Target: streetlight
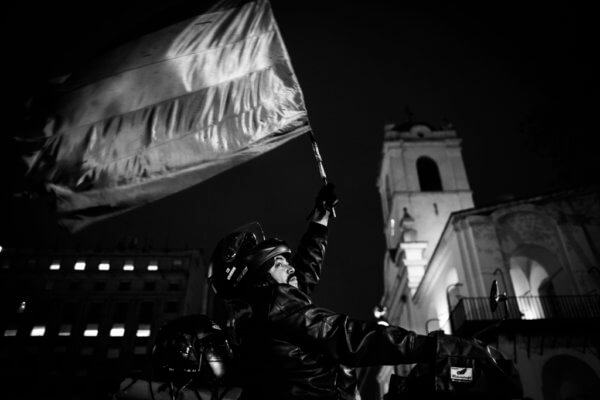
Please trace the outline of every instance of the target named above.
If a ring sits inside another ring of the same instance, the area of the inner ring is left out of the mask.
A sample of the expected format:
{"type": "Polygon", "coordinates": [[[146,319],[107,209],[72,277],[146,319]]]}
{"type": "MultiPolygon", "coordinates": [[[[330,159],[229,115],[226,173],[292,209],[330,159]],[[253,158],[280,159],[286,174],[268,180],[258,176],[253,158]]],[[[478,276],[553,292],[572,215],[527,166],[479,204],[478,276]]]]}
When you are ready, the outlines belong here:
{"type": "Polygon", "coordinates": [[[460,287],[464,285],[460,282],[456,282],[447,286],[446,291],[446,295],[448,307],[448,311],[449,311],[448,317],[453,334],[455,330],[453,325],[452,318],[452,309],[450,301],[450,290],[454,289],[456,287],[460,287]]]}

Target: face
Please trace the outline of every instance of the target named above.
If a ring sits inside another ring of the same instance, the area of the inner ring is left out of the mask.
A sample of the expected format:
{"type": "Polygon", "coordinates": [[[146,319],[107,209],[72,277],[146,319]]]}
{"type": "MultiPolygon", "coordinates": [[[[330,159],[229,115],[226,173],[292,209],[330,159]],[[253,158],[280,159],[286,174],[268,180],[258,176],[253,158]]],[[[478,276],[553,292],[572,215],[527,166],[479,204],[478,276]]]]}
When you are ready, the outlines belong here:
{"type": "Polygon", "coordinates": [[[289,284],[297,288],[298,288],[298,281],[295,275],[295,271],[293,267],[288,263],[287,259],[283,256],[279,255],[274,258],[274,265],[270,268],[268,272],[272,276],[274,280],[281,284],[289,284]]]}

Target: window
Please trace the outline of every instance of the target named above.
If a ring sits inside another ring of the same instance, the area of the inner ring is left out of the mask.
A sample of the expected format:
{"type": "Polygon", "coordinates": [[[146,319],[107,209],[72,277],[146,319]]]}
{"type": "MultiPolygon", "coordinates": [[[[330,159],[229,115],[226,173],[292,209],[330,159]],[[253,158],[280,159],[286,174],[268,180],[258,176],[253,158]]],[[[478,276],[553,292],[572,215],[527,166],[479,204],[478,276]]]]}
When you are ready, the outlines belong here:
{"type": "Polygon", "coordinates": [[[44,325],[36,325],[32,328],[30,336],[31,335],[33,337],[39,337],[44,336],[45,332],[46,329],[44,325]]]}
{"type": "Polygon", "coordinates": [[[81,282],[79,281],[72,281],[70,284],[70,290],[71,290],[75,291],[80,289],[81,287],[81,282]]]}
{"type": "Polygon", "coordinates": [[[152,291],[156,289],[156,281],[146,281],[144,285],[144,290],[148,291],[152,291]]]}
{"type": "Polygon", "coordinates": [[[106,281],[96,281],[94,285],[94,289],[97,291],[102,291],[106,289],[107,283],[106,281]]]}
{"type": "Polygon", "coordinates": [[[176,291],[180,290],[180,283],[178,282],[169,282],[169,285],[168,290],[171,291],[176,291]]]}
{"type": "Polygon", "coordinates": [[[385,184],[386,198],[387,202],[388,212],[391,212],[391,210],[393,203],[393,194],[389,175],[385,175],[385,184]]]}
{"type": "Polygon", "coordinates": [[[108,261],[103,261],[99,264],[98,269],[98,270],[102,271],[106,271],[110,270],[110,265],[108,261]]]}
{"type": "Polygon", "coordinates": [[[140,324],[136,333],[136,337],[149,337],[151,333],[150,324],[140,324]]]}
{"type": "Polygon", "coordinates": [[[125,325],[122,323],[117,323],[115,324],[114,324],[110,331],[110,336],[113,337],[123,337],[125,333],[125,325]]]}
{"type": "Polygon", "coordinates": [[[67,337],[71,335],[72,327],[72,325],[70,324],[61,324],[59,328],[58,336],[63,337],[67,337]]]}
{"type": "Polygon", "coordinates": [[[89,356],[93,355],[93,350],[95,350],[91,347],[87,346],[82,348],[81,347],[80,354],[84,356],[89,356]]]}
{"type": "Polygon", "coordinates": [[[15,328],[9,328],[4,331],[4,337],[13,337],[17,336],[17,329],[15,328]]]}
{"type": "Polygon", "coordinates": [[[53,261],[50,266],[50,270],[54,271],[59,270],[60,270],[60,262],[58,261],[53,261]]]}
{"type": "Polygon", "coordinates": [[[85,270],[86,266],[86,265],[85,261],[80,260],[76,262],[74,266],[74,270],[78,271],[82,271],[85,270]]]}
{"type": "Polygon", "coordinates": [[[109,348],[107,354],[107,358],[111,359],[115,359],[119,357],[120,353],[120,349],[116,348],[109,348]]]}
{"type": "Polygon", "coordinates": [[[129,281],[123,281],[119,283],[118,289],[122,291],[125,291],[130,290],[131,286],[131,282],[129,281]]]}
{"type": "Polygon", "coordinates": [[[174,259],[173,261],[173,265],[176,266],[181,266],[183,263],[184,262],[180,259],[174,259]]]}
{"type": "Polygon", "coordinates": [[[123,268],[124,271],[133,271],[134,269],[134,265],[133,261],[129,260],[125,262],[123,268]]]}
{"type": "Polygon", "coordinates": [[[422,156],[417,161],[417,170],[421,191],[442,191],[443,189],[438,167],[435,161],[428,157],[422,156]]]}
{"type": "Polygon", "coordinates": [[[150,271],[157,271],[158,269],[158,262],[156,261],[150,261],[150,262],[147,267],[147,270],[150,271]]]}
{"type": "Polygon", "coordinates": [[[85,329],[84,332],[84,336],[87,337],[97,337],[98,335],[98,324],[96,323],[91,323],[87,324],[85,329]]]}

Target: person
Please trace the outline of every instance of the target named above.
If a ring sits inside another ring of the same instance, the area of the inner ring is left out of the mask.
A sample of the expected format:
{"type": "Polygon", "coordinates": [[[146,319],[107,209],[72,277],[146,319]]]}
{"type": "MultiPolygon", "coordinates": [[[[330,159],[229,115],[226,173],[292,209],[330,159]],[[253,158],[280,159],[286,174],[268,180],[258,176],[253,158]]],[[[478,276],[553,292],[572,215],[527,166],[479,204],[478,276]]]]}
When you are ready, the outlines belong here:
{"type": "Polygon", "coordinates": [[[177,318],[168,322],[160,329],[153,347],[151,362],[151,374],[147,377],[127,377],[119,384],[119,390],[113,395],[112,400],[189,400],[207,400],[238,399],[240,390],[230,385],[230,379],[233,357],[228,339],[222,328],[207,316],[202,314],[193,314],[177,318]]]}
{"type": "Polygon", "coordinates": [[[374,365],[393,365],[431,360],[435,352],[435,343],[430,337],[420,335],[397,326],[384,326],[372,321],[363,321],[314,305],[310,296],[319,281],[328,240],[328,224],[332,209],[339,203],[333,184],[326,184],[318,193],[311,219],[295,254],[286,242],[277,238],[261,238],[249,231],[240,230],[225,236],[217,245],[211,258],[213,272],[209,280],[216,293],[233,304],[248,304],[246,308],[238,306],[235,327],[237,350],[241,366],[242,392],[241,399],[282,400],[309,399],[356,399],[358,395],[353,368],[374,365]]]}

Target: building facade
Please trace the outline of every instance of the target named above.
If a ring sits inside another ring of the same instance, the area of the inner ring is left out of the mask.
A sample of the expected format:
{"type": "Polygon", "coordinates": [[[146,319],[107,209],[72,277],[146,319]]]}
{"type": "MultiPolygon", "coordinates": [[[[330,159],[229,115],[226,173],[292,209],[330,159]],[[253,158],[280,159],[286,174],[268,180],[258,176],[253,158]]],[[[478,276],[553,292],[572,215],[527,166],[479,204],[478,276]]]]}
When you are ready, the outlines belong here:
{"type": "MultiPolygon", "coordinates": [[[[456,335],[479,338],[495,346],[514,361],[520,374],[525,398],[537,400],[579,398],[599,393],[600,377],[599,340],[600,336],[600,196],[597,186],[556,193],[479,208],[473,208],[457,139],[442,141],[442,137],[455,138],[455,132],[429,130],[423,123],[402,127],[387,126],[379,185],[384,211],[388,247],[384,267],[384,292],[381,306],[388,321],[423,334],[439,329],[456,335]],[[495,279],[509,300],[493,313],[488,302],[491,284],[495,279]],[[429,157],[436,164],[423,168],[422,157],[429,157]],[[406,150],[408,144],[411,149],[423,149],[416,156],[406,150]],[[445,149],[436,154],[428,150],[434,146],[445,149]],[[448,176],[463,178],[453,181],[448,176]]],[[[388,366],[369,373],[375,380],[379,399],[386,391],[391,374],[408,375],[411,366],[388,366]]]]}
{"type": "Polygon", "coordinates": [[[182,315],[207,312],[209,305],[209,293],[206,281],[206,266],[199,251],[151,251],[87,252],[83,251],[41,252],[29,250],[4,248],[0,254],[0,361],[1,375],[5,380],[2,398],[18,398],[105,399],[125,376],[145,377],[149,370],[149,358],[156,333],[166,321],[182,315]]]}

